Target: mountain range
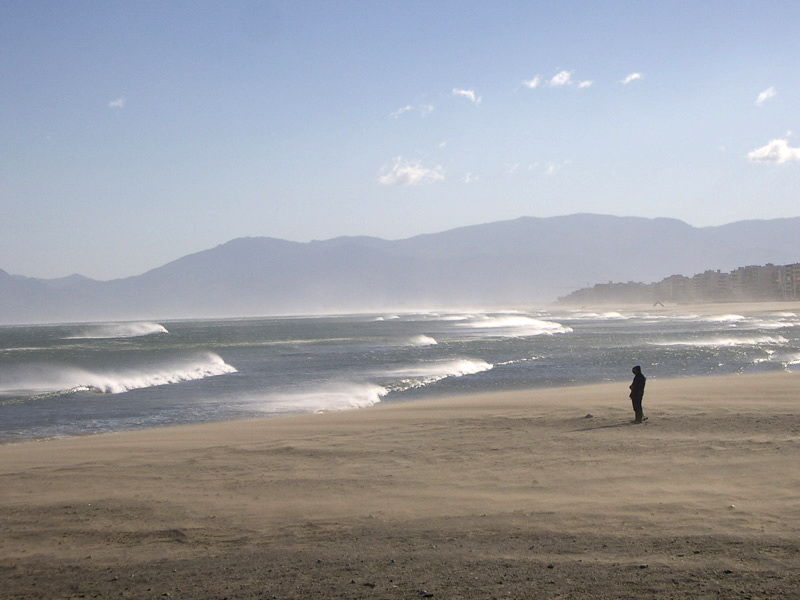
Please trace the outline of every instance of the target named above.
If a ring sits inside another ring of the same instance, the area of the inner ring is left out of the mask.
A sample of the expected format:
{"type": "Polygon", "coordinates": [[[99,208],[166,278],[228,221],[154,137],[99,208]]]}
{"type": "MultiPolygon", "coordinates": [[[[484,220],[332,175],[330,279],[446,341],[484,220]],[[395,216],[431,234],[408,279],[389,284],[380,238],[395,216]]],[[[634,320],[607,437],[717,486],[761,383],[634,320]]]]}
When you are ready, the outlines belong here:
{"type": "Polygon", "coordinates": [[[386,240],[370,237],[345,237],[302,243],[266,237],[239,238],[204,251],[190,254],[139,275],[102,282],[78,275],[54,279],[38,279],[0,272],[0,323],[62,322],[92,320],[154,319],[395,310],[435,307],[517,306],[547,303],[578,288],[604,281],[654,281],[673,274],[691,274],[710,269],[730,270],[748,264],[800,262],[800,218],[742,221],[714,227],[694,227],[676,219],[577,214],[550,218],[523,217],[513,220],[465,227],[398,240],[386,240]]]}

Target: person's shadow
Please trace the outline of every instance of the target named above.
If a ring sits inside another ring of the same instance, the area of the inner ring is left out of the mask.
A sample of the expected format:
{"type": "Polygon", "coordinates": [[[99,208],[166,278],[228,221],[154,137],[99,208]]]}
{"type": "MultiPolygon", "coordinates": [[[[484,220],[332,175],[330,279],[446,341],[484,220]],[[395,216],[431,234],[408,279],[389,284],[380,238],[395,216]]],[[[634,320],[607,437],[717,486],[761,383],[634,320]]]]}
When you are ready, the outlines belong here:
{"type": "Polygon", "coordinates": [[[609,428],[614,428],[631,426],[637,423],[635,423],[628,421],[623,422],[615,423],[604,425],[592,426],[580,428],[571,431],[576,432],[581,432],[590,431],[609,428]]]}

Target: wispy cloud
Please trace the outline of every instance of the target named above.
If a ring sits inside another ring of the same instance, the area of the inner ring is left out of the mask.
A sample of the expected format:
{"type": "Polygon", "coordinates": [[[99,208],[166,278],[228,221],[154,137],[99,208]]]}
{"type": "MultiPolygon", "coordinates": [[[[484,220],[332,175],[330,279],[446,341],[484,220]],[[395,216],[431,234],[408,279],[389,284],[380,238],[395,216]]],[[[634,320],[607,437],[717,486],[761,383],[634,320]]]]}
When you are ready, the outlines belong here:
{"type": "Polygon", "coordinates": [[[776,89],[772,85],[766,89],[759,93],[754,103],[759,106],[763,105],[763,103],[770,99],[774,97],[777,93],[776,89]]]}
{"type": "Polygon", "coordinates": [[[390,113],[389,118],[398,119],[404,114],[411,111],[416,111],[423,117],[428,115],[434,111],[434,106],[430,104],[416,105],[412,105],[408,104],[390,113]]]}
{"type": "Polygon", "coordinates": [[[396,157],[391,164],[384,167],[383,172],[378,178],[378,183],[382,185],[393,186],[411,186],[437,182],[445,179],[443,169],[440,165],[429,167],[424,166],[418,161],[412,161],[406,160],[401,157],[396,157]]]}
{"type": "Polygon", "coordinates": [[[642,78],[642,74],[638,72],[634,72],[629,74],[620,82],[624,85],[626,85],[634,81],[638,80],[642,78]]]}
{"type": "Polygon", "coordinates": [[[111,108],[115,108],[119,109],[124,108],[125,104],[125,98],[123,97],[119,97],[108,102],[108,107],[111,108]]]}
{"type": "Polygon", "coordinates": [[[480,96],[478,96],[474,90],[454,88],[452,90],[452,95],[466,98],[476,105],[481,103],[482,99],[480,96]]]}
{"type": "MultiPolygon", "coordinates": [[[[565,70],[561,70],[550,78],[546,83],[547,86],[552,87],[561,87],[574,86],[579,89],[587,88],[593,86],[593,81],[589,80],[585,80],[577,81],[572,78],[574,71],[565,70]]],[[[523,81],[523,85],[524,85],[530,88],[537,87],[540,83],[540,79],[538,75],[533,80],[527,81],[523,81]]]]}
{"type": "Polygon", "coordinates": [[[748,159],[753,162],[770,163],[775,163],[779,164],[791,161],[800,161],[800,147],[790,147],[787,139],[773,139],[767,144],[748,153],[748,159]]]}
{"type": "Polygon", "coordinates": [[[523,80],[522,83],[523,86],[529,89],[533,89],[538,87],[541,83],[541,79],[539,75],[535,75],[532,79],[528,80],[523,80]]]}
{"type": "Polygon", "coordinates": [[[469,172],[464,176],[464,180],[463,180],[465,184],[470,184],[479,181],[479,176],[476,175],[470,172],[469,172]]]}
{"type": "Polygon", "coordinates": [[[572,71],[562,70],[552,77],[549,82],[549,85],[553,87],[558,87],[568,85],[572,83],[571,79],[572,75],[572,71]]]}
{"type": "Polygon", "coordinates": [[[392,112],[389,116],[394,119],[398,118],[405,113],[413,110],[413,105],[406,105],[392,112]]]}

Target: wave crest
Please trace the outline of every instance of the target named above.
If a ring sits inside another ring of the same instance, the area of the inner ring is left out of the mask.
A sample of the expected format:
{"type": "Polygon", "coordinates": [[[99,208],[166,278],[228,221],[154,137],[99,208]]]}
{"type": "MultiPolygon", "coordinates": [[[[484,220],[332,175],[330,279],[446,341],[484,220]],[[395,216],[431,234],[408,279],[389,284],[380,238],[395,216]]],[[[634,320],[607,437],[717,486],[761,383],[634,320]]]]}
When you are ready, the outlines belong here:
{"type": "Polygon", "coordinates": [[[459,323],[459,326],[466,327],[477,330],[486,330],[491,331],[493,335],[501,335],[511,337],[517,337],[541,335],[549,335],[573,332],[572,328],[553,321],[540,320],[525,316],[511,315],[483,315],[463,323],[459,323]]]}
{"type": "Polygon", "coordinates": [[[722,315],[715,315],[706,317],[702,320],[709,322],[719,322],[723,323],[728,322],[732,323],[742,321],[746,319],[743,315],[735,314],[724,314],[722,315]]]}
{"type": "Polygon", "coordinates": [[[25,372],[9,378],[9,383],[0,388],[0,392],[14,392],[25,391],[40,392],[36,397],[63,395],[84,391],[108,394],[116,394],[138,389],[183,382],[237,372],[236,368],[228,364],[219,356],[212,352],[158,366],[114,371],[91,371],[74,367],[55,367],[44,365],[28,368],[25,372]]]}
{"type": "Polygon", "coordinates": [[[662,346],[684,346],[707,347],[724,347],[745,346],[776,345],[785,344],[789,341],[782,336],[753,336],[749,337],[719,337],[690,340],[676,340],[670,341],[650,342],[651,345],[662,346]]]}
{"type": "Polygon", "coordinates": [[[415,346],[424,346],[437,345],[438,342],[433,338],[424,334],[420,334],[412,337],[408,341],[408,345],[415,346]]]}
{"type": "Polygon", "coordinates": [[[409,389],[423,387],[449,377],[459,377],[491,370],[493,365],[483,360],[462,358],[458,359],[432,362],[391,370],[386,374],[399,379],[388,386],[391,391],[403,391],[409,389]]]}
{"type": "Polygon", "coordinates": [[[165,334],[170,333],[163,325],[153,322],[133,322],[129,323],[113,323],[92,325],[82,329],[74,335],[64,338],[65,339],[105,339],[137,337],[155,334],[165,334]]]}
{"type": "Polygon", "coordinates": [[[365,383],[331,383],[319,388],[313,388],[306,391],[268,396],[264,398],[263,411],[273,413],[298,412],[318,412],[335,411],[373,406],[381,401],[382,397],[390,392],[387,388],[375,384],[365,383]]]}

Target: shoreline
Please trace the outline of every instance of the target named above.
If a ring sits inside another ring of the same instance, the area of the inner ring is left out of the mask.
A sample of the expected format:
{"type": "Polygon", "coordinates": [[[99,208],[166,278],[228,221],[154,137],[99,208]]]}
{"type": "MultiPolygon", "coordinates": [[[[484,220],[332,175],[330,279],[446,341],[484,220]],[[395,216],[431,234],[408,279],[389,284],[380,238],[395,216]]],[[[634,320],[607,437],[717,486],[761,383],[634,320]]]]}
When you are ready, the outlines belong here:
{"type": "Polygon", "coordinates": [[[0,570],[5,582],[4,598],[80,597],[289,598],[413,598],[428,593],[440,598],[660,598],[717,596],[798,597],[800,512],[795,499],[800,489],[800,374],[777,373],[650,380],[644,397],[646,424],[634,426],[626,382],[445,397],[375,405],[369,409],[189,425],[0,445],[0,570]]]}
{"type": "MultiPolygon", "coordinates": [[[[240,418],[175,424],[155,425],[97,432],[34,437],[17,440],[0,440],[0,448],[27,443],[43,443],[53,441],[58,441],[130,434],[152,431],[166,431],[176,429],[213,427],[218,425],[244,423],[255,421],[311,417],[316,418],[325,416],[391,407],[397,405],[414,408],[416,404],[427,404],[441,402],[459,402],[470,403],[471,398],[477,397],[481,399],[507,395],[532,394],[585,387],[590,388],[602,386],[615,386],[624,392],[627,388],[629,378],[622,378],[617,381],[609,381],[565,384],[556,386],[550,385],[502,390],[491,392],[476,392],[456,394],[435,394],[425,397],[417,397],[406,400],[381,400],[372,405],[306,412],[265,413],[261,415],[246,416],[240,418]]],[[[672,376],[658,377],[647,375],[650,389],[655,382],[663,382],[681,380],[700,380],[716,378],[728,378],[779,375],[796,373],[789,370],[749,373],[731,373],[715,375],[672,376]]],[[[800,371],[795,372],[800,376],[800,371]]]]}

